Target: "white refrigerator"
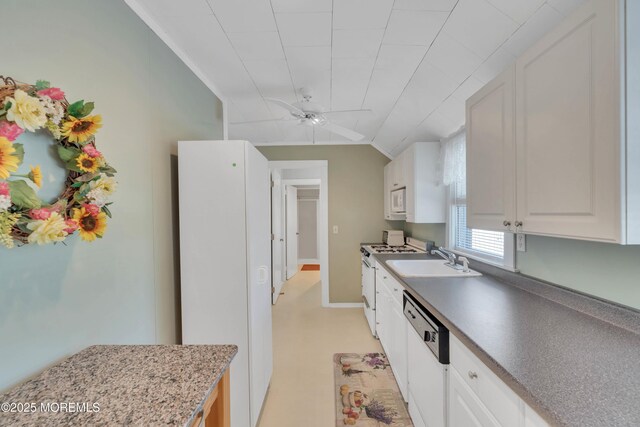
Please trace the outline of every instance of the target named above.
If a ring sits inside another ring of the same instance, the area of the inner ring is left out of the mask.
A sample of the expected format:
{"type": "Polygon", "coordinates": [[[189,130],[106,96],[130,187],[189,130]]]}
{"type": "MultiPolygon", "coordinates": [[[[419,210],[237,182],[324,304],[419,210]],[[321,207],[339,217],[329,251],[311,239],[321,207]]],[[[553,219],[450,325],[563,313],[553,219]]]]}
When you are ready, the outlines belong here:
{"type": "Polygon", "coordinates": [[[272,342],[271,287],[270,176],[267,159],[251,144],[245,141],[180,141],[178,145],[179,177],[182,334],[184,344],[235,344],[240,349],[230,367],[231,389],[231,427],[255,427],[266,395],[272,373],[272,342]]]}

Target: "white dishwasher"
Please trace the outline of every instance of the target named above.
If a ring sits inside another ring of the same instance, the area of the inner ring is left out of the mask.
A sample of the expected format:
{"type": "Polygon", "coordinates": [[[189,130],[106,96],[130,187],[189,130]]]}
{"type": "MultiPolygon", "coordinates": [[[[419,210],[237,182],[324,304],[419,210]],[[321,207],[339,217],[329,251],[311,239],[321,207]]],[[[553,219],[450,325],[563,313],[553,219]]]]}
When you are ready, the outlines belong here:
{"type": "Polygon", "coordinates": [[[445,427],[447,423],[448,369],[449,359],[449,333],[447,329],[413,298],[405,291],[404,298],[404,314],[409,324],[407,337],[408,357],[408,377],[409,413],[416,427],[445,427]]]}

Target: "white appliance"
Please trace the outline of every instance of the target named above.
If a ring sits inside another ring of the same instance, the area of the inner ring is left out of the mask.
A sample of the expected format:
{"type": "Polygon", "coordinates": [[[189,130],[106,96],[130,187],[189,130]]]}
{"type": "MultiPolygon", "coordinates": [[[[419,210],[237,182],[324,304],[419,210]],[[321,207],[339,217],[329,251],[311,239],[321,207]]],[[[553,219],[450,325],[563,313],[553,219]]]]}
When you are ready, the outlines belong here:
{"type": "Polygon", "coordinates": [[[391,191],[390,204],[391,212],[397,214],[406,213],[406,188],[402,188],[391,191]]]}
{"type": "Polygon", "coordinates": [[[405,244],[404,234],[403,230],[384,230],[382,238],[384,244],[391,246],[404,246],[405,244]]]}
{"type": "MultiPolygon", "coordinates": [[[[373,336],[377,336],[376,325],[376,308],[377,304],[376,295],[376,261],[372,254],[417,254],[424,253],[433,246],[433,242],[423,242],[409,237],[407,245],[397,246],[392,246],[384,244],[365,245],[361,247],[362,275],[362,297],[364,309],[364,313],[373,336]]],[[[405,237],[402,237],[403,242],[405,237]]]]}
{"type": "Polygon", "coordinates": [[[254,427],[258,419],[272,374],[272,339],[270,255],[270,178],[267,159],[251,144],[245,141],[180,141],[178,145],[179,163],[182,332],[184,344],[236,344],[239,349],[230,369],[231,391],[231,422],[234,427],[254,427]]]}
{"type": "Polygon", "coordinates": [[[447,426],[447,411],[449,348],[449,332],[444,326],[405,291],[404,298],[404,313],[408,323],[407,340],[408,409],[415,426],[442,427],[447,426]]]}
{"type": "Polygon", "coordinates": [[[376,321],[375,308],[376,304],[375,267],[375,260],[370,256],[370,252],[361,247],[362,258],[362,298],[364,306],[364,313],[371,331],[374,336],[376,336],[376,321]]]}

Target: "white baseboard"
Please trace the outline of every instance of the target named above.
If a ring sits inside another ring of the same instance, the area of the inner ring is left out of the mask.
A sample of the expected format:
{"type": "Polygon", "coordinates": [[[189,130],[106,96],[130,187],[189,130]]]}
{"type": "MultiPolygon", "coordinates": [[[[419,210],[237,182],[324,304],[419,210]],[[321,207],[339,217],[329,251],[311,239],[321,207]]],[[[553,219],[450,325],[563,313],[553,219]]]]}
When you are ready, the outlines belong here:
{"type": "Polygon", "coordinates": [[[298,259],[298,264],[320,264],[319,260],[317,259],[298,259]]]}
{"type": "Polygon", "coordinates": [[[324,307],[331,308],[363,308],[363,303],[329,303],[329,304],[324,307]]]}

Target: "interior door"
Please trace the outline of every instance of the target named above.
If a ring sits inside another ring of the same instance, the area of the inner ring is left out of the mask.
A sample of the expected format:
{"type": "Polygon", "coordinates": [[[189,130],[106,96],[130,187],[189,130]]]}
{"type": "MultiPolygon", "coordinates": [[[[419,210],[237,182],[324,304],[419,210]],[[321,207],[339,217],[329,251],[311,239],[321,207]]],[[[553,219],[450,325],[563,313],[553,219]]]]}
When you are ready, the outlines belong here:
{"type": "Polygon", "coordinates": [[[272,230],[272,274],[273,287],[272,296],[272,303],[275,304],[280,294],[283,284],[284,269],[285,263],[284,246],[284,238],[285,234],[283,229],[284,217],[282,199],[283,201],[283,193],[280,170],[272,170],[271,175],[271,179],[273,184],[271,188],[272,230]]]}
{"type": "Polygon", "coordinates": [[[289,279],[298,272],[298,215],[297,191],[296,187],[288,185],[286,188],[285,204],[286,208],[286,277],[289,279]]]}

